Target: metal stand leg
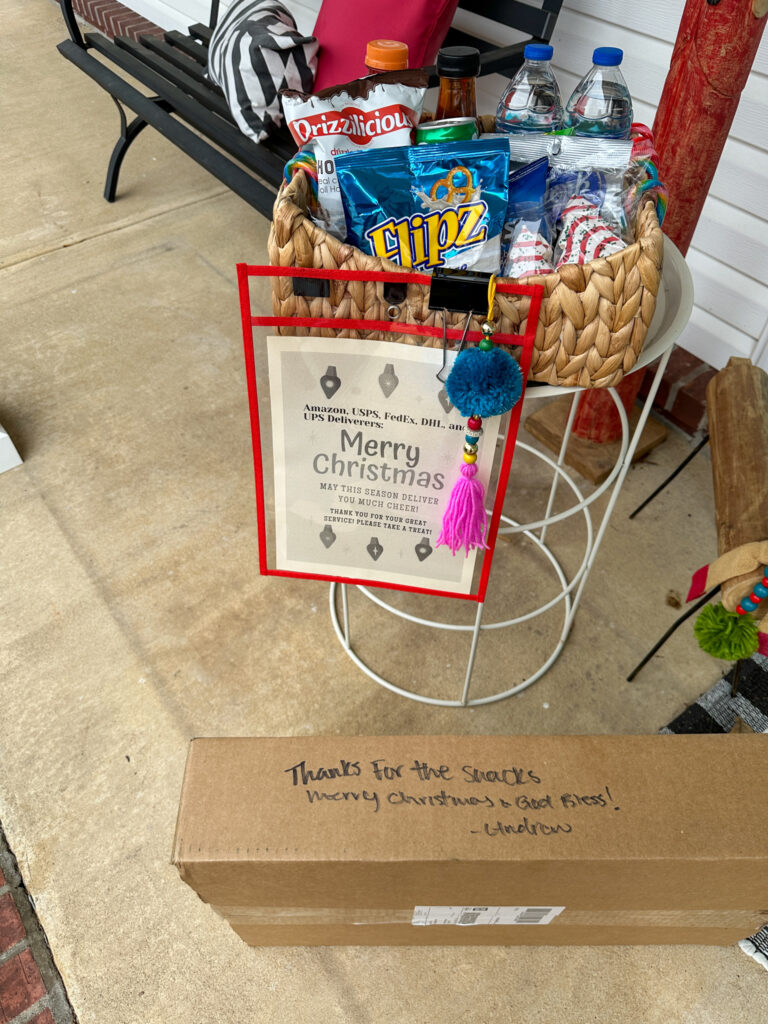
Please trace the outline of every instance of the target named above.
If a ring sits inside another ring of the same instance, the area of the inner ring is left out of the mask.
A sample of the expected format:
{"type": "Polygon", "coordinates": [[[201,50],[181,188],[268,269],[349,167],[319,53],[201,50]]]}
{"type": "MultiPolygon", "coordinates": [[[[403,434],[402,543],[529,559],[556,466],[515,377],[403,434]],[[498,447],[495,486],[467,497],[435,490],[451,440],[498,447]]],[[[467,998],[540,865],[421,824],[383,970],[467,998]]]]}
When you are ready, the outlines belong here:
{"type": "Polygon", "coordinates": [[[474,627],[465,680],[460,702],[462,706],[467,706],[471,679],[477,648],[478,640],[480,633],[482,616],[484,607],[484,602],[479,602],[474,627]]]}
{"type": "MultiPolygon", "coordinates": [[[[123,160],[131,144],[140,133],[147,125],[147,121],[138,116],[128,124],[124,108],[116,98],[111,96],[118,109],[121,123],[121,129],[120,136],[113,150],[110,160],[107,173],[104,192],[104,198],[109,202],[115,202],[119,174],[123,160]]],[[[171,113],[172,107],[168,102],[158,97],[151,97],[152,102],[167,112],[171,113]]]]}
{"type": "MultiPolygon", "coordinates": [[[[614,485],[591,552],[586,572],[575,595],[571,615],[575,615],[583,593],[584,586],[590,574],[627,474],[632,464],[635,452],[641,438],[671,353],[671,346],[661,357],[650,389],[614,485]]],[[[622,404],[617,401],[617,410],[622,420],[623,431],[628,429],[628,420],[622,404]]]]}
{"type": "MultiPolygon", "coordinates": [[[[583,392],[574,392],[568,418],[565,427],[557,462],[557,467],[563,467],[574,420],[583,392]]],[[[555,473],[552,484],[544,519],[548,520],[552,511],[559,481],[559,474],[555,473]]],[[[548,526],[544,524],[541,529],[539,539],[544,543],[548,526]]]]}
{"type": "Polygon", "coordinates": [[[348,594],[347,584],[341,584],[343,618],[344,640],[346,648],[350,649],[350,634],[349,617],[348,594]]]}

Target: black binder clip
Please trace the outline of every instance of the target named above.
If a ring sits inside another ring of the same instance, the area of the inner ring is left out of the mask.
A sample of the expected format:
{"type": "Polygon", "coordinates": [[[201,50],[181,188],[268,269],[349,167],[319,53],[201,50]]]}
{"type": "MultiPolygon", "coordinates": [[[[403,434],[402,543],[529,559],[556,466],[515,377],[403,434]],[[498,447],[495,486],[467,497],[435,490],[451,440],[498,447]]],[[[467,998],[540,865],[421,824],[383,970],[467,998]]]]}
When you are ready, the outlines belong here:
{"type": "Polygon", "coordinates": [[[488,300],[488,290],[491,273],[436,268],[431,281],[428,305],[430,309],[443,309],[443,363],[441,369],[436,376],[443,384],[448,376],[447,365],[447,311],[467,314],[462,336],[457,349],[457,354],[463,350],[465,344],[471,318],[473,314],[484,316],[487,310],[488,300]]]}
{"type": "Polygon", "coordinates": [[[488,307],[488,290],[491,273],[436,268],[432,277],[428,305],[430,309],[441,309],[453,312],[485,315],[488,307]]]}

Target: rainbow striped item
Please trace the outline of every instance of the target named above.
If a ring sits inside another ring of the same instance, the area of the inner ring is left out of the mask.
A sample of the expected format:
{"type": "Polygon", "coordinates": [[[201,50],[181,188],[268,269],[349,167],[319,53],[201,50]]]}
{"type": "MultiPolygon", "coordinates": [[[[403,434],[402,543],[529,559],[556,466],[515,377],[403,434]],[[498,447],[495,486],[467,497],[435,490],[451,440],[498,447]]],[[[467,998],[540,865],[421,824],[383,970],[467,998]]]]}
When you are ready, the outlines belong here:
{"type": "Polygon", "coordinates": [[[630,161],[630,176],[635,182],[625,193],[625,212],[628,223],[632,223],[632,216],[637,209],[642,197],[647,196],[655,201],[657,216],[661,226],[668,207],[669,197],[668,190],[659,178],[658,165],[658,158],[651,129],[645,124],[634,122],[631,127],[630,138],[634,141],[630,161]]]}
{"type": "Polygon", "coordinates": [[[289,183],[298,171],[303,170],[310,184],[310,207],[312,213],[316,212],[318,204],[318,176],[316,160],[314,154],[308,150],[299,150],[284,166],[284,182],[289,183]]]}

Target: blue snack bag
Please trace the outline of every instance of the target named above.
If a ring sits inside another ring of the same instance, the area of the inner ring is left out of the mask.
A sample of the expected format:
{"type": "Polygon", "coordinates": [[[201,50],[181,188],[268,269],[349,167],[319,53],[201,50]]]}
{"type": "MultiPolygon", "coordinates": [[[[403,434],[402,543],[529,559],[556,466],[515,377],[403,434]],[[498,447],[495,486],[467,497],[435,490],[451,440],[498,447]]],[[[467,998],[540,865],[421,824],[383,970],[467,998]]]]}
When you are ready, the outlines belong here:
{"type": "Polygon", "coordinates": [[[549,161],[548,157],[544,156],[514,171],[509,177],[506,219],[502,236],[502,272],[504,276],[520,277],[553,272],[552,233],[546,202],[549,161]]]}
{"type": "Polygon", "coordinates": [[[425,270],[443,267],[498,273],[501,261],[501,236],[506,213],[509,146],[506,138],[478,139],[356,152],[337,156],[336,167],[345,211],[348,241],[368,254],[388,259],[402,266],[425,270]]]}

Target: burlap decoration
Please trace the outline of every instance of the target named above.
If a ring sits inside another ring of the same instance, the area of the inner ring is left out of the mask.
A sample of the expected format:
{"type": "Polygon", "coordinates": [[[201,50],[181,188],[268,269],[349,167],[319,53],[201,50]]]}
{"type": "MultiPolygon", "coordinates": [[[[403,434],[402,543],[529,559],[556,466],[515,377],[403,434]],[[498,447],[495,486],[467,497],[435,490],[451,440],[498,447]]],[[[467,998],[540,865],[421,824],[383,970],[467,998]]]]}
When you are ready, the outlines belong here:
{"type": "MultiPolygon", "coordinates": [[[[581,265],[566,265],[553,274],[521,279],[521,283],[543,284],[544,289],[529,379],[559,386],[605,387],[614,385],[635,366],[654,312],[663,259],[663,236],[651,201],[640,210],[636,226],[637,241],[613,256],[581,265]]],[[[276,199],[268,245],[270,265],[338,269],[404,271],[389,261],[370,256],[334,238],[307,217],[309,186],[302,171],[287,185],[283,185],[276,199]]],[[[428,310],[428,287],[408,284],[405,301],[395,304],[385,298],[383,283],[331,281],[329,297],[311,298],[294,294],[292,278],[272,278],[273,311],[276,316],[385,320],[442,326],[442,312],[428,310]]],[[[496,328],[510,334],[519,333],[526,320],[530,297],[497,294],[496,328]]],[[[415,336],[347,331],[346,336],[367,337],[438,347],[440,339],[415,336]]],[[[283,333],[331,336],[340,333],[328,329],[282,328],[283,333]]],[[[450,325],[463,327],[465,317],[455,314],[448,316],[450,325]]],[[[472,329],[478,330],[483,317],[473,318],[472,329]]]]}

